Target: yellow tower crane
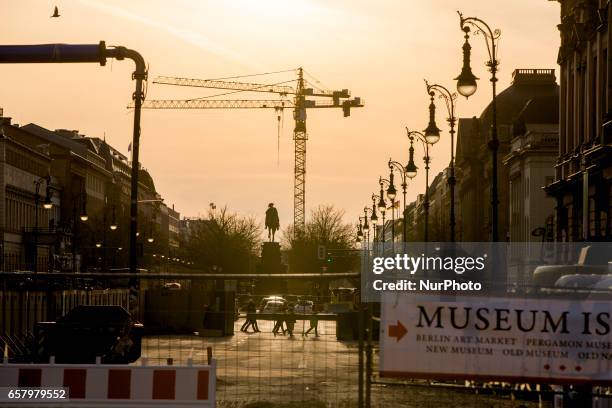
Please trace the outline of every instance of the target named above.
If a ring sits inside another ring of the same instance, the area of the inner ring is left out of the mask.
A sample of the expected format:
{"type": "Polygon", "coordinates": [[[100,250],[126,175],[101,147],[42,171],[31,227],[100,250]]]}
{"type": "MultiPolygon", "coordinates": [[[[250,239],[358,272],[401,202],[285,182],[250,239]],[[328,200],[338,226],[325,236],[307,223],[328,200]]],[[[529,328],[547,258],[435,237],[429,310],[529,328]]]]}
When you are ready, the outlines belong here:
{"type": "Polygon", "coordinates": [[[305,231],[305,186],[306,164],[306,143],[307,139],[306,124],[306,110],[316,108],[342,108],[344,117],[350,116],[350,108],[363,107],[363,102],[359,97],[351,98],[349,90],[345,89],[332,91],[328,90],[322,90],[315,86],[310,86],[304,78],[304,72],[303,68],[297,68],[297,84],[295,88],[280,84],[265,84],[238,82],[233,81],[197,79],[161,76],[156,78],[152,83],[179,86],[230,90],[238,92],[242,91],[275,93],[284,98],[280,100],[236,99],[219,99],[155,100],[146,100],[143,104],[142,109],[225,109],[270,108],[280,112],[285,108],[293,108],[293,114],[295,122],[294,135],[295,150],[294,181],[294,226],[296,237],[305,231]],[[329,98],[326,100],[313,100],[306,97],[329,98]],[[284,97],[288,95],[295,95],[291,100],[284,97]]]}

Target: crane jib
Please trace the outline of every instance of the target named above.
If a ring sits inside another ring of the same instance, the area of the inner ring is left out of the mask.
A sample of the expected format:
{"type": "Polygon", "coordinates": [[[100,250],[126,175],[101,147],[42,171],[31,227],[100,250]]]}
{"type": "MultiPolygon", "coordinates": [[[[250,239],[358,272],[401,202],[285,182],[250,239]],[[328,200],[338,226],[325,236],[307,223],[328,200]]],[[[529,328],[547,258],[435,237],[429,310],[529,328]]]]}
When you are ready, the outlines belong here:
{"type": "MultiPolygon", "coordinates": [[[[316,108],[342,108],[344,118],[350,116],[351,108],[364,107],[364,101],[358,97],[350,99],[350,91],[346,89],[330,91],[307,86],[303,69],[299,67],[297,79],[271,84],[250,83],[224,80],[232,77],[216,79],[201,79],[161,76],[156,78],[153,83],[168,85],[230,90],[225,94],[232,94],[238,92],[264,92],[278,94],[282,99],[288,95],[295,95],[295,100],[263,100],[247,99],[235,100],[229,99],[215,100],[206,98],[182,100],[153,100],[145,101],[142,108],[147,109],[236,109],[259,108],[273,108],[277,112],[285,108],[294,108],[293,116],[295,121],[294,133],[295,149],[294,184],[294,230],[297,237],[305,230],[305,186],[306,164],[306,110],[316,108]],[[294,89],[284,83],[298,81],[294,89]],[[327,98],[327,100],[315,99],[306,99],[306,97],[327,98]]],[[[249,76],[272,74],[266,73],[249,76]]]]}

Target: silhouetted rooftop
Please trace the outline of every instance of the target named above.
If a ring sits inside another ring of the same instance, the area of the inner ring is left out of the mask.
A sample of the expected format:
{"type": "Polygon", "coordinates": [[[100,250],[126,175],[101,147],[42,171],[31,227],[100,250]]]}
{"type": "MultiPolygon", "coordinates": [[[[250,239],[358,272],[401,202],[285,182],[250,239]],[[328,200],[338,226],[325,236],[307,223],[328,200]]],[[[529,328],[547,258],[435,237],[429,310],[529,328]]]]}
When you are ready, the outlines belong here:
{"type": "MultiPolygon", "coordinates": [[[[544,96],[558,96],[559,90],[553,70],[547,69],[516,69],[513,74],[513,84],[497,95],[497,121],[498,125],[511,125],[529,100],[535,97],[544,96]]],[[[481,128],[485,135],[488,135],[491,127],[492,109],[492,104],[490,103],[480,116],[481,128]]]]}

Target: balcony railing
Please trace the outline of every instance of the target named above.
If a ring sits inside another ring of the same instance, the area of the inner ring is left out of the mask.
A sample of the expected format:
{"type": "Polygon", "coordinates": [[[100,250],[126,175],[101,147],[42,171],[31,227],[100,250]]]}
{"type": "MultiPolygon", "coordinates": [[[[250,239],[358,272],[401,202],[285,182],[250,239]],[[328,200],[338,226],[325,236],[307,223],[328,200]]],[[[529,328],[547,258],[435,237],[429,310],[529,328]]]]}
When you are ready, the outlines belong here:
{"type": "Polygon", "coordinates": [[[28,234],[32,233],[45,234],[54,234],[60,231],[55,227],[51,228],[47,227],[23,227],[21,232],[28,234]]]}

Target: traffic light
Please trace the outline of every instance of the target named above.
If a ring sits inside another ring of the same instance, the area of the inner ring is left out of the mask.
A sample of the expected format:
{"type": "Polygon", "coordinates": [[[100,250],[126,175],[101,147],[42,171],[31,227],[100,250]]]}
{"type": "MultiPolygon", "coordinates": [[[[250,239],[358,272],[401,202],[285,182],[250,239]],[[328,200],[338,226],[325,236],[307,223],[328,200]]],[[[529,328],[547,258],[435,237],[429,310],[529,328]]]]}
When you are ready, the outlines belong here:
{"type": "Polygon", "coordinates": [[[326,247],[323,245],[318,245],[317,250],[317,257],[319,260],[323,260],[326,259],[326,247]]]}
{"type": "Polygon", "coordinates": [[[328,264],[333,262],[333,258],[331,253],[329,252],[328,251],[326,258],[326,260],[328,264]]]}

